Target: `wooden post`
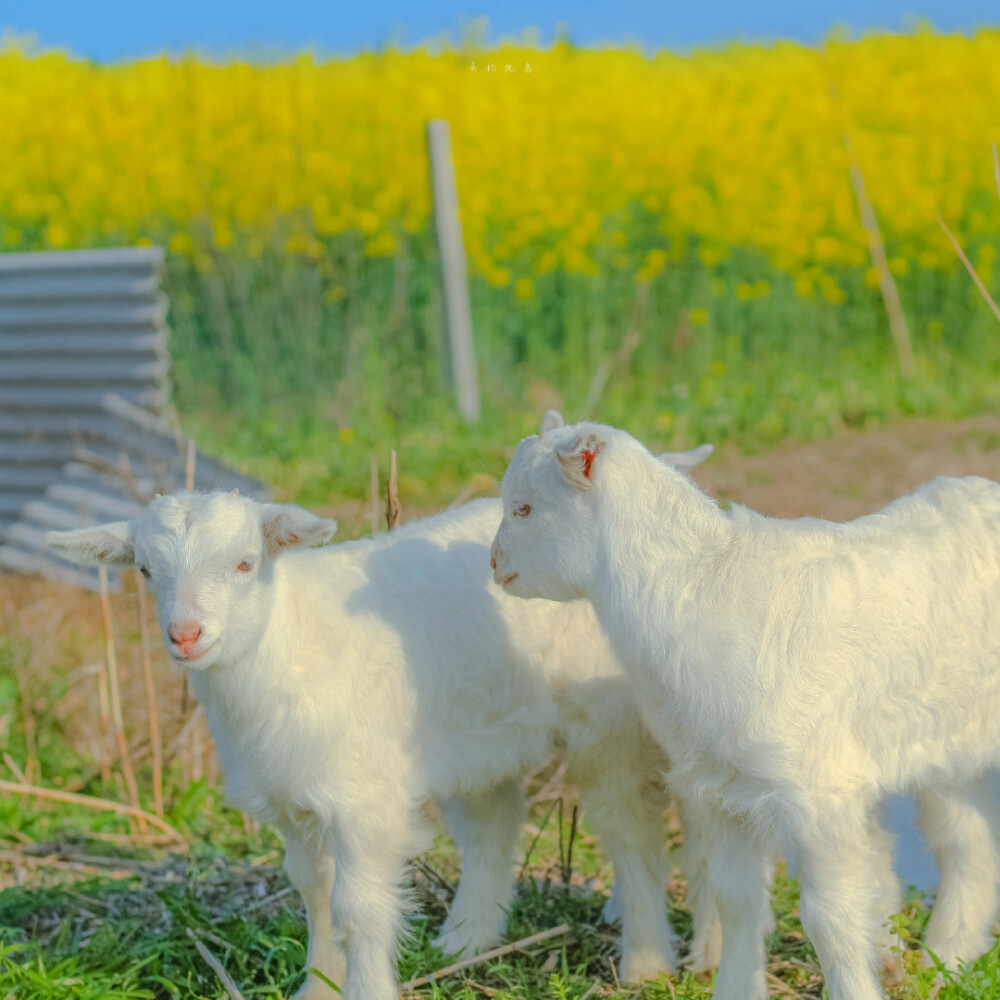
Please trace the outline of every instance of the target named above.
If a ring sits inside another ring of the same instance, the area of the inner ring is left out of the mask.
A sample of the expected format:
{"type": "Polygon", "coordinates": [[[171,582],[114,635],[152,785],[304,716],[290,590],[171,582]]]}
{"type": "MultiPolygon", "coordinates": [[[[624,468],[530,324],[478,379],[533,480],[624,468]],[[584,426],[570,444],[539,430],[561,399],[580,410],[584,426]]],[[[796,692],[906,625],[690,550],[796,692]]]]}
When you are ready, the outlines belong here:
{"type": "Polygon", "coordinates": [[[872,261],[878,275],[880,289],[889,320],[890,328],[896,350],[901,372],[904,378],[912,378],[916,373],[916,366],[907,324],[896,284],[890,270],[880,230],[873,207],[866,193],[862,171],[855,157],[849,136],[845,132],[844,141],[850,163],[850,177],[858,206],[862,224],[867,234],[872,261]]]}
{"type": "Polygon", "coordinates": [[[480,401],[472,333],[472,325],[467,278],[466,260],[458,208],[458,199],[448,123],[441,118],[428,122],[428,142],[433,189],[434,210],[439,251],[441,260],[444,297],[444,321],[450,349],[451,376],[456,386],[459,412],[468,422],[478,422],[480,415],[480,401]]]}

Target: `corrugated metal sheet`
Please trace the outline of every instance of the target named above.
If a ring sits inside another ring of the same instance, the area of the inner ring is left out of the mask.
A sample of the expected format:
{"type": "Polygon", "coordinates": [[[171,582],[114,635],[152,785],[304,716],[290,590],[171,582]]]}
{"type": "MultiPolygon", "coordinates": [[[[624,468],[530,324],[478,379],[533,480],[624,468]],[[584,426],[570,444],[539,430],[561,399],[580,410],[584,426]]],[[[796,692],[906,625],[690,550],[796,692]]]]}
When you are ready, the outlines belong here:
{"type": "MultiPolygon", "coordinates": [[[[43,572],[89,586],[96,586],[96,575],[63,562],[43,545],[43,531],[136,516],[147,497],[184,486],[188,445],[168,422],[169,364],[166,298],[159,289],[164,253],[158,247],[0,255],[0,566],[15,570],[43,572]]],[[[221,463],[198,453],[195,463],[196,488],[236,487],[251,495],[265,495],[263,484],[235,473],[221,463]]]]}
{"type": "Polygon", "coordinates": [[[82,432],[106,417],[101,400],[112,391],[154,414],[164,416],[169,398],[166,301],[159,288],[164,255],[159,247],[43,253],[0,254],[0,534],[17,519],[20,506],[42,495],[49,484],[58,480],[82,432]]]}

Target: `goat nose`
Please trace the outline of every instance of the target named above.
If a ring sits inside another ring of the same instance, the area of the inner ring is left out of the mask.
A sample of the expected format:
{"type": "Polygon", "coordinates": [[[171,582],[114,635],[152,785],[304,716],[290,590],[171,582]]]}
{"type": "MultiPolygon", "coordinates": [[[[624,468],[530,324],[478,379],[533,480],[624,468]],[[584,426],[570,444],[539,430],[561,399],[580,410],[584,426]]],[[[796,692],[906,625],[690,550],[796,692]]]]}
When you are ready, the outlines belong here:
{"type": "Polygon", "coordinates": [[[491,561],[490,565],[492,570],[496,570],[497,566],[496,559],[491,554],[491,561]]]}
{"type": "Polygon", "coordinates": [[[177,646],[186,646],[193,645],[200,636],[202,632],[202,628],[200,624],[194,621],[188,621],[180,623],[172,623],[169,625],[168,632],[170,638],[177,646]]]}
{"type": "Polygon", "coordinates": [[[497,561],[496,557],[498,552],[498,546],[497,539],[494,538],[491,548],[491,569],[496,570],[497,566],[497,561]]]}

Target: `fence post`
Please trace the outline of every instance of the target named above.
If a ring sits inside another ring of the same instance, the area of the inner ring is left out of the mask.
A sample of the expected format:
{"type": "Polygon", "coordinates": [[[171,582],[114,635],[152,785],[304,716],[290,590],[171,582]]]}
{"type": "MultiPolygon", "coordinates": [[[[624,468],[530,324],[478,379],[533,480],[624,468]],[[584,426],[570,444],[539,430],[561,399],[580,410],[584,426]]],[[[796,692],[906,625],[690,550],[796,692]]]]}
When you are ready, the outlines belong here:
{"type": "Polygon", "coordinates": [[[433,189],[435,222],[441,262],[444,297],[444,322],[450,350],[451,377],[456,386],[459,412],[469,422],[476,423],[480,416],[480,400],[472,333],[472,325],[467,278],[466,260],[458,210],[458,201],[448,122],[435,118],[428,123],[428,142],[433,189]]]}

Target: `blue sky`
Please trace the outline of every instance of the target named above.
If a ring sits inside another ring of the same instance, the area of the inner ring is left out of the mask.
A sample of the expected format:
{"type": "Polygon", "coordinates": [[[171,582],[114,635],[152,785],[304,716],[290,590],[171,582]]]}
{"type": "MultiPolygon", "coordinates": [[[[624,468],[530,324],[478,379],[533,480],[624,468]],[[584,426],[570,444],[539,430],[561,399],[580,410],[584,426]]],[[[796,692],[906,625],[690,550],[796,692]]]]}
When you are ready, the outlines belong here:
{"type": "Polygon", "coordinates": [[[518,34],[527,26],[537,27],[542,42],[550,41],[561,24],[576,43],[587,45],[633,38],[646,47],[689,48],[731,38],[820,40],[838,22],[858,31],[873,28],[900,29],[922,16],[943,30],[969,31],[982,24],[1000,24],[999,0],[696,0],[680,3],[663,0],[580,0],[574,3],[557,0],[521,0],[485,6],[475,0],[351,0],[199,0],[172,0],[146,4],[133,0],[0,0],[0,27],[35,36],[44,44],[64,46],[77,54],[108,62],[163,51],[178,52],[191,47],[213,54],[236,52],[266,56],[310,46],[326,53],[349,53],[394,41],[405,46],[446,33],[457,40],[464,24],[478,17],[489,18],[489,39],[518,34]]]}

